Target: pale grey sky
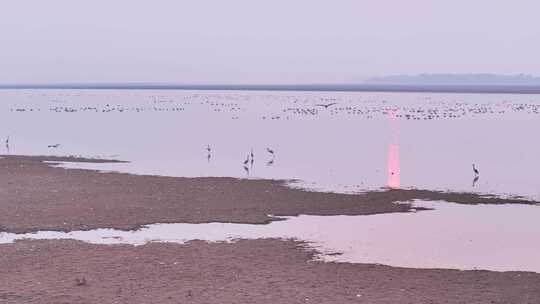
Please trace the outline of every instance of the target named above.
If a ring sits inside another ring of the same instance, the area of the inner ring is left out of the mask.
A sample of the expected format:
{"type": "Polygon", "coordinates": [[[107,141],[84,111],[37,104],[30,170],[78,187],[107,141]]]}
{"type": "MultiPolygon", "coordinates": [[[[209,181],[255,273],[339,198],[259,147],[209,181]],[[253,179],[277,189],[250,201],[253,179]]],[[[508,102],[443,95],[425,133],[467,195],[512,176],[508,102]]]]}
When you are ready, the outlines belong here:
{"type": "Polygon", "coordinates": [[[540,74],[540,0],[363,0],[270,0],[266,1],[246,0],[175,0],[90,0],[7,0],[1,2],[0,19],[0,83],[27,82],[131,82],[135,81],[193,83],[300,83],[352,81],[369,76],[392,74],[485,72],[490,73],[523,73],[540,74]]]}

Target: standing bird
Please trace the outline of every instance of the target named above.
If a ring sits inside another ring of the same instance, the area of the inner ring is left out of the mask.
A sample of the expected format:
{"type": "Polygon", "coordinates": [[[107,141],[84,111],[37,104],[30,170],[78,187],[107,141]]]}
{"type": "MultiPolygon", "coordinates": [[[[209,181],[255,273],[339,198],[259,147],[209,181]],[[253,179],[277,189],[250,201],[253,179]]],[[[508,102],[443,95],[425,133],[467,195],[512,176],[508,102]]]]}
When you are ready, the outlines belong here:
{"type": "Polygon", "coordinates": [[[479,172],[475,166],[475,164],[472,164],[473,170],[473,171],[475,174],[475,176],[478,176],[479,174],[479,172]]]}

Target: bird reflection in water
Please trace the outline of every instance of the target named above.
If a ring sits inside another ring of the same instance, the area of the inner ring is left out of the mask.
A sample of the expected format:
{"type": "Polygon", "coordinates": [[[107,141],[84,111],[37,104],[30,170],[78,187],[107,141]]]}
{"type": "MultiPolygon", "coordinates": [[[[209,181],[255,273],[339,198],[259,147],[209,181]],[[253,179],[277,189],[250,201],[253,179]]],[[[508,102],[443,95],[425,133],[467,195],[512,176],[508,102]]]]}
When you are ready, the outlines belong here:
{"type": "Polygon", "coordinates": [[[6,152],[6,154],[9,154],[10,152],[10,146],[9,142],[10,140],[9,136],[8,136],[5,142],[6,152]]]}
{"type": "Polygon", "coordinates": [[[254,159],[254,154],[253,149],[251,149],[250,156],[250,167],[251,171],[253,169],[254,159]]]}
{"type": "Polygon", "coordinates": [[[479,175],[476,175],[473,180],[472,185],[473,188],[476,187],[477,184],[479,180],[479,175]]]}

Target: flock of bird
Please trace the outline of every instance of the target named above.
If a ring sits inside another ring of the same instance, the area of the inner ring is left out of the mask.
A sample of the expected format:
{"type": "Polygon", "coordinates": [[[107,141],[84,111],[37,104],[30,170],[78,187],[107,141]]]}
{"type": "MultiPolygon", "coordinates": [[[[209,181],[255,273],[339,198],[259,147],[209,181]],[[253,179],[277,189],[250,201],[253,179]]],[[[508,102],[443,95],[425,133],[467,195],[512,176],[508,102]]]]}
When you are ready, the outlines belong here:
{"type": "Polygon", "coordinates": [[[503,115],[507,113],[516,113],[532,115],[540,114],[540,104],[536,102],[515,102],[504,100],[495,102],[473,103],[456,100],[448,100],[434,101],[430,98],[425,100],[412,102],[390,102],[382,98],[374,99],[346,97],[334,98],[315,96],[289,95],[221,93],[210,93],[155,95],[138,94],[114,95],[63,95],[59,96],[43,94],[36,97],[41,99],[49,98],[50,103],[49,107],[42,107],[41,103],[33,105],[26,103],[11,106],[11,111],[21,113],[30,112],[79,113],[83,112],[96,113],[127,113],[162,112],[189,113],[193,111],[205,110],[219,114],[227,115],[234,120],[247,116],[273,120],[288,120],[302,118],[317,118],[321,116],[354,117],[371,119],[392,117],[408,120],[456,119],[466,117],[476,117],[486,115],[503,115]],[[99,96],[100,101],[106,100],[107,102],[97,103],[89,97],[99,96]]]}
{"type": "MultiPolygon", "coordinates": [[[[246,158],[243,162],[243,168],[246,172],[248,174],[253,167],[255,160],[255,155],[253,149],[251,149],[246,158]]],[[[266,163],[267,166],[271,166],[274,164],[275,158],[275,152],[272,148],[266,147],[266,151],[271,157],[266,163]]],[[[210,162],[212,155],[212,149],[210,145],[206,146],[207,157],[207,161],[210,162]]]]}
{"type": "MultiPolygon", "coordinates": [[[[536,115],[540,114],[540,102],[514,102],[507,100],[494,102],[472,103],[459,100],[444,100],[434,101],[430,96],[419,102],[390,102],[382,98],[352,96],[328,97],[305,94],[239,93],[227,92],[164,94],[148,94],[123,92],[109,95],[80,93],[29,94],[27,98],[49,99],[50,107],[42,108],[42,103],[32,105],[27,103],[12,106],[10,110],[17,113],[47,111],[57,113],[78,113],[83,112],[98,113],[187,112],[205,109],[217,113],[230,115],[231,119],[238,119],[243,115],[275,120],[304,118],[326,116],[346,116],[370,118],[395,118],[409,120],[457,119],[465,117],[476,117],[484,115],[503,115],[509,113],[536,115]],[[94,98],[102,100],[110,98],[110,103],[93,103],[94,98]],[[131,97],[136,102],[129,102],[131,97]]],[[[254,164],[255,157],[253,148],[242,163],[246,171],[254,164]]],[[[474,176],[473,187],[478,181],[480,173],[475,164],[472,165],[474,176]]],[[[272,165],[275,158],[275,151],[266,147],[266,152],[272,157],[266,165],[272,165]]],[[[211,158],[212,149],[208,144],[206,148],[208,162],[211,158]]],[[[51,149],[60,148],[60,143],[46,146],[51,149]]],[[[9,151],[10,137],[4,142],[9,151]]]]}
{"type": "MultiPolygon", "coordinates": [[[[249,164],[252,170],[254,162],[255,161],[255,157],[253,149],[251,149],[246,158],[243,162],[243,167],[247,174],[249,175],[250,168],[248,166],[249,164]]],[[[480,173],[478,169],[474,163],[472,165],[474,176],[472,187],[475,187],[479,179],[480,173]]],[[[275,151],[267,146],[266,150],[272,158],[267,162],[267,166],[273,165],[275,158],[275,151]]],[[[207,145],[206,147],[207,155],[207,159],[209,163],[211,158],[212,153],[212,149],[210,145],[207,145]]],[[[10,137],[8,136],[5,141],[5,146],[9,154],[10,141],[10,137]]],[[[58,148],[62,145],[58,144],[52,144],[47,146],[49,148],[58,148]]],[[[392,171],[392,175],[394,174],[392,171]]]]}

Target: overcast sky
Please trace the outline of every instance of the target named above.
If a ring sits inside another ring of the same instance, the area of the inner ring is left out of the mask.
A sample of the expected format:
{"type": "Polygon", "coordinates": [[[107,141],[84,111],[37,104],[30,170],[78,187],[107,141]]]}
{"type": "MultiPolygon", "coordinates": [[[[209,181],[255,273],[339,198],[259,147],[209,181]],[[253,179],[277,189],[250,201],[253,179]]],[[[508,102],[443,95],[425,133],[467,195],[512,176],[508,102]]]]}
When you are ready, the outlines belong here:
{"type": "Polygon", "coordinates": [[[355,81],[365,77],[392,74],[488,72],[493,73],[521,73],[540,74],[540,0],[325,0],[213,0],[170,1],[106,0],[5,0],[0,9],[0,83],[29,82],[132,82],[136,81],[190,83],[299,83],[355,81]]]}

